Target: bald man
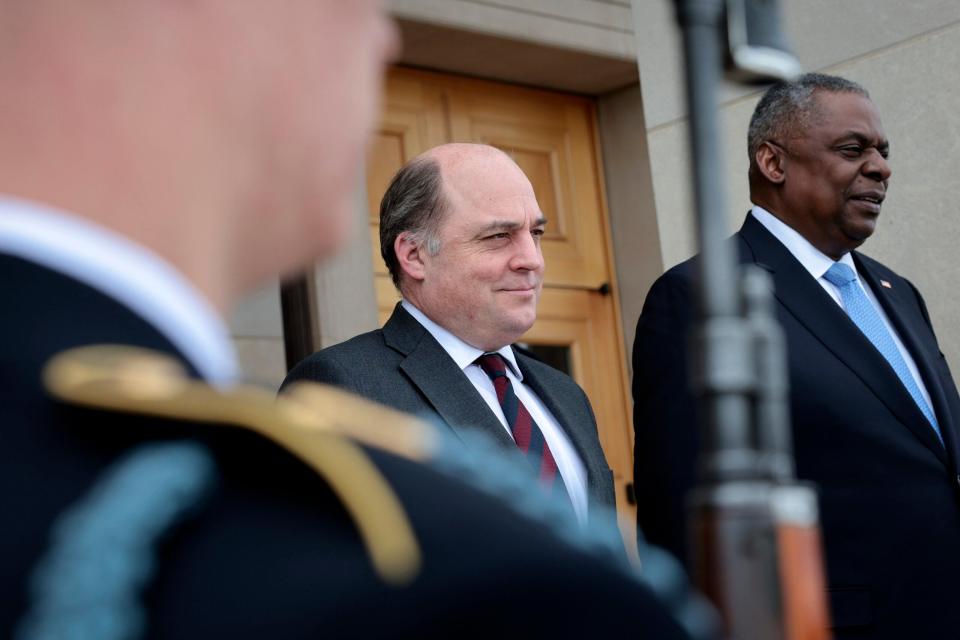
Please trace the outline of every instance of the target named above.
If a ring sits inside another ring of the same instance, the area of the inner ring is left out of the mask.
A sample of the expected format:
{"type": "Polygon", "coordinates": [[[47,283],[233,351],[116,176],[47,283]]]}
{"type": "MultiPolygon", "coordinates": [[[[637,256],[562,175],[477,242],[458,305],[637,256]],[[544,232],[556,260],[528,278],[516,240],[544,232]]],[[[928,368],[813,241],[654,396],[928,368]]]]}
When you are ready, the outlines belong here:
{"type": "Polygon", "coordinates": [[[545,268],[540,243],[546,222],[528,178],[506,154],[492,146],[473,144],[446,144],[428,151],[404,166],[393,179],[380,205],[381,253],[402,298],[384,327],[311,355],[292,370],[284,384],[301,378],[335,384],[406,412],[436,416],[456,434],[478,429],[488,434],[509,453],[522,452],[549,490],[565,491],[582,522],[592,505],[614,506],[612,476],[599,442],[594,415],[585,393],[570,377],[511,347],[534,324],[545,268]]]}

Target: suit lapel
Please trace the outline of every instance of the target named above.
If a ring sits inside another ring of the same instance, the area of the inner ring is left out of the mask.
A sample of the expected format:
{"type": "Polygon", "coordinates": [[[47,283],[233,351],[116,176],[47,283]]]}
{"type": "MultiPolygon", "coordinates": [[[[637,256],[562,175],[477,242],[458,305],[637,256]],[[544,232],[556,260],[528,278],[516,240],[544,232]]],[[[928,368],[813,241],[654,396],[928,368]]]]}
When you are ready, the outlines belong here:
{"type": "Polygon", "coordinates": [[[543,380],[532,371],[528,357],[514,350],[525,383],[539,398],[556,419],[576,450],[587,471],[587,487],[591,504],[606,504],[610,500],[601,494],[606,484],[597,474],[610,474],[609,468],[593,426],[596,422],[584,412],[583,405],[559,391],[559,385],[544,384],[543,380]]]}
{"type": "Polygon", "coordinates": [[[915,294],[901,278],[882,272],[878,265],[855,252],[854,257],[858,270],[871,288],[913,359],[919,371],[931,400],[953,467],[956,468],[957,454],[957,442],[954,433],[952,412],[933,358],[939,356],[938,347],[921,337],[927,332],[924,320],[916,315],[917,304],[915,294]],[[882,280],[890,286],[882,286],[882,280]]]}
{"type": "Polygon", "coordinates": [[[516,450],[515,443],[466,376],[429,332],[398,304],[383,330],[386,344],[407,357],[400,363],[400,368],[458,437],[470,432],[479,430],[488,434],[501,446],[516,450]]]}
{"type": "Polygon", "coordinates": [[[548,385],[544,385],[542,380],[532,372],[525,356],[517,353],[517,361],[523,376],[523,383],[530,387],[557,420],[565,433],[572,443],[581,459],[587,463],[588,469],[592,474],[593,460],[596,453],[594,443],[588,430],[576,426],[580,424],[585,424],[589,422],[589,417],[584,415],[579,403],[574,403],[569,396],[564,395],[548,385]]]}
{"type": "Polygon", "coordinates": [[[946,465],[948,461],[946,454],[929,424],[889,364],[852,321],[790,252],[757,221],[749,215],[740,233],[752,253],[755,261],[773,274],[776,297],[786,310],[842,362],[851,369],[889,410],[946,465]]]}

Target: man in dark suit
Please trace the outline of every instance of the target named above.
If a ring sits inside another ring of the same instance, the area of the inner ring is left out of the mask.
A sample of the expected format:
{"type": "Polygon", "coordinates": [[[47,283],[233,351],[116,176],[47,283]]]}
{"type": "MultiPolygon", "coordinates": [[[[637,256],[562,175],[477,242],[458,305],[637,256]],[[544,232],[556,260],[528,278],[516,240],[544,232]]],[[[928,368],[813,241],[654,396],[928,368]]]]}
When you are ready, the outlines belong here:
{"type": "Polygon", "coordinates": [[[423,447],[430,439],[416,433],[398,448],[377,438],[368,404],[327,399],[317,407],[234,388],[235,358],[222,316],[243,290],[327,255],[340,243],[365,145],[377,108],[383,66],[395,48],[393,29],[375,0],[331,0],[66,3],[52,0],[0,1],[0,364],[0,514],[0,633],[3,637],[178,638],[455,637],[476,634],[558,637],[567,632],[616,634],[639,608],[652,637],[687,637],[637,577],[469,480],[469,467],[423,447]],[[352,407],[348,416],[332,417],[342,403],[352,407]],[[110,342],[110,348],[59,351],[110,342]]]}
{"type": "Polygon", "coordinates": [[[593,412],[583,390],[567,376],[510,346],[534,324],[544,268],[539,241],[546,223],[528,179],[507,154],[487,145],[449,144],[434,148],[407,164],[394,178],[381,202],[381,253],[403,298],[382,330],[373,331],[316,353],[296,366],[285,381],[314,380],[338,385],[403,411],[440,418],[457,435],[477,429],[488,434],[508,453],[524,448],[542,479],[555,468],[578,516],[585,521],[589,504],[614,506],[612,476],[599,442],[593,412]],[[495,354],[521,407],[532,419],[533,442],[527,450],[525,437],[516,435],[515,408],[505,407],[494,380],[479,362],[483,354],[495,354]]]}
{"type": "MultiPolygon", "coordinates": [[[[960,399],[920,294],[909,281],[855,250],[873,233],[889,183],[888,146],[877,109],[861,86],[837,77],[809,74],[794,82],[774,85],[758,103],[749,127],[750,183],[753,208],[734,239],[741,263],[759,265],[773,276],[778,316],[788,342],[793,438],[798,476],[818,486],[835,638],[938,638],[955,636],[960,623],[954,585],[960,570],[960,479],[957,474],[960,399]]],[[[668,547],[686,560],[684,500],[695,480],[694,465],[698,441],[694,401],[689,391],[687,339],[692,327],[695,283],[692,260],[669,270],[652,286],[638,324],[634,353],[635,479],[639,505],[638,520],[650,540],[668,547]]]]}

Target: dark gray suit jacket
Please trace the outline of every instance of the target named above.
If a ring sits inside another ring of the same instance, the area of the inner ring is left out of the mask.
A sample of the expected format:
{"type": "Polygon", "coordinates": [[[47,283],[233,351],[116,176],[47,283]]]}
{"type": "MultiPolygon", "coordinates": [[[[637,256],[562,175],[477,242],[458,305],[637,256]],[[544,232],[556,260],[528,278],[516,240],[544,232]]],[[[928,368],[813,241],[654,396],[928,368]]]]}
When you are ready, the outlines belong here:
{"type": "MultiPolygon", "coordinates": [[[[340,386],[365,397],[413,414],[438,416],[456,435],[479,429],[512,454],[517,451],[515,443],[469,380],[441,346],[423,326],[398,304],[384,328],[363,334],[309,356],[291,370],[280,389],[296,380],[309,380],[340,386]]],[[[515,350],[524,380],[555,416],[570,439],[586,468],[590,503],[614,507],[614,493],[612,475],[599,442],[594,414],[583,390],[569,376],[515,350]]]]}

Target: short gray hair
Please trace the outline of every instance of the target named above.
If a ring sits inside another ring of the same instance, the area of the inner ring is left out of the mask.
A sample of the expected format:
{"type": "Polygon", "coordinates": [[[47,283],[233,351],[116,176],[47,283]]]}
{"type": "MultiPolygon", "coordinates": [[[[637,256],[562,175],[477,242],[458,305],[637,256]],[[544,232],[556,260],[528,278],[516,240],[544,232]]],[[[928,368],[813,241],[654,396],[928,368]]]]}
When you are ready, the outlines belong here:
{"type": "Polygon", "coordinates": [[[815,93],[819,91],[834,93],[853,93],[869,98],[869,93],[859,84],[841,77],[809,72],[790,82],[779,82],[770,87],[758,103],[751,118],[748,130],[747,140],[751,174],[756,170],[756,153],[763,142],[771,140],[783,140],[787,135],[803,131],[814,119],[817,114],[816,110],[815,93]]]}
{"type": "Polygon", "coordinates": [[[414,236],[418,244],[423,247],[432,255],[436,255],[440,249],[439,228],[448,204],[443,194],[442,179],[439,163],[431,158],[417,158],[401,168],[392,180],[381,201],[380,208],[380,251],[395,286],[399,289],[402,272],[394,248],[395,241],[400,234],[408,232],[414,236]]]}

